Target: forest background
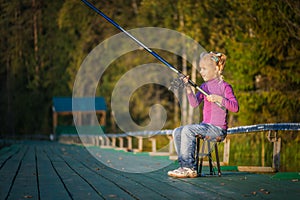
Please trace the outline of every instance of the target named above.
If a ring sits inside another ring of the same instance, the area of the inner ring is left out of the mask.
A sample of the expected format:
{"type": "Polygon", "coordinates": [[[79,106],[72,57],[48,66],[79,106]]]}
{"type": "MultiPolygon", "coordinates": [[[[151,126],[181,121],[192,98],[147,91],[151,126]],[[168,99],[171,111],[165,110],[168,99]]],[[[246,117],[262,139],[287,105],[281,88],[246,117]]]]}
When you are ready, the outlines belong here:
{"type": "MultiPolygon", "coordinates": [[[[277,1],[265,0],[176,0],[93,0],[92,3],[127,30],[134,28],[151,27],[162,27],[178,31],[187,35],[197,41],[207,50],[224,52],[228,58],[225,71],[225,80],[232,84],[240,105],[240,112],[236,114],[230,114],[229,127],[262,123],[295,122],[300,122],[299,106],[300,80],[300,1],[294,0],[281,0],[277,1]]],[[[57,96],[72,96],[72,89],[77,71],[84,59],[91,50],[106,39],[118,33],[118,30],[86,6],[79,0],[57,0],[53,1],[33,0],[1,0],[0,11],[1,15],[0,24],[1,39],[0,46],[1,50],[0,65],[0,110],[2,122],[0,129],[0,135],[13,136],[31,134],[43,134],[48,135],[53,132],[52,127],[52,97],[57,96]]],[[[137,124],[143,125],[149,123],[149,107],[158,102],[168,110],[168,119],[164,128],[174,128],[181,123],[189,123],[193,115],[188,105],[181,105],[186,107],[186,112],[180,112],[177,101],[172,93],[166,88],[154,84],[144,86],[136,91],[131,99],[130,114],[137,124]]],[[[138,51],[129,54],[112,63],[101,80],[101,86],[97,91],[97,96],[104,96],[108,106],[107,125],[107,132],[120,132],[111,113],[110,100],[113,89],[120,77],[134,66],[144,63],[158,62],[146,52],[138,51]]],[[[193,66],[180,57],[158,51],[164,55],[166,60],[181,70],[186,70],[187,74],[193,73],[193,66]]],[[[200,85],[203,81],[198,73],[193,79],[200,85]]]]}

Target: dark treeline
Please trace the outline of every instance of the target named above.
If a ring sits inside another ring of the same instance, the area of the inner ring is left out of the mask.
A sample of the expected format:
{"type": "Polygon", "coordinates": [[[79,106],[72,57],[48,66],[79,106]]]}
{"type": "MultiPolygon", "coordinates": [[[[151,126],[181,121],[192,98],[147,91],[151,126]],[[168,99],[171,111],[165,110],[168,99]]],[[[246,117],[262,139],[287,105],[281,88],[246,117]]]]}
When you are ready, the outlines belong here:
{"type": "MultiPolygon", "coordinates": [[[[237,97],[240,103],[240,113],[230,115],[230,126],[264,123],[289,122],[299,122],[300,62],[300,2],[296,0],[247,0],[243,1],[235,0],[163,0],[116,0],[112,1],[100,0],[90,1],[127,30],[140,27],[164,27],[184,33],[200,43],[205,49],[224,52],[228,57],[225,73],[225,79],[233,85],[237,97]]],[[[103,41],[119,32],[116,28],[107,22],[78,0],[60,0],[54,1],[32,0],[1,0],[0,10],[1,16],[1,46],[0,75],[1,87],[0,110],[2,122],[0,129],[1,135],[44,134],[52,133],[52,96],[71,96],[76,73],[85,57],[93,48],[103,41]]],[[[169,120],[165,128],[173,128],[178,125],[181,113],[176,109],[174,96],[167,89],[156,85],[149,85],[138,89],[131,99],[131,115],[138,124],[147,124],[149,120],[149,106],[158,102],[167,108],[169,120]]],[[[104,96],[108,104],[108,111],[107,128],[108,132],[120,131],[111,116],[109,103],[114,85],[123,74],[133,66],[146,61],[155,62],[147,53],[139,51],[131,53],[113,63],[101,80],[101,87],[96,95],[104,96]]],[[[166,55],[169,62],[177,66],[183,66],[183,60],[166,55]]],[[[202,80],[198,75],[196,83],[201,84],[202,80]]],[[[188,73],[192,72],[189,64],[188,73]]]]}

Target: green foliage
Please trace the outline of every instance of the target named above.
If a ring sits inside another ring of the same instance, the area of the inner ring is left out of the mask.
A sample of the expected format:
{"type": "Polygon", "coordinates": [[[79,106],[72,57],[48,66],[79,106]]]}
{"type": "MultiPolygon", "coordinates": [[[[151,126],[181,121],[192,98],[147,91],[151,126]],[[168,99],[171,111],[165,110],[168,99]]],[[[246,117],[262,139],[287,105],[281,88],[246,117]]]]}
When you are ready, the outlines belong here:
{"type": "MultiPolygon", "coordinates": [[[[179,31],[196,39],[207,51],[221,51],[227,55],[227,62],[224,73],[226,81],[232,84],[240,105],[240,112],[236,114],[230,114],[229,122],[231,126],[261,123],[288,122],[299,122],[299,100],[300,69],[298,65],[300,61],[299,22],[300,22],[299,1],[294,0],[276,1],[266,0],[245,1],[229,0],[184,0],[170,1],[151,0],[109,1],[95,0],[91,2],[126,29],[151,26],[168,28],[179,31]]],[[[9,133],[13,134],[48,133],[52,132],[51,123],[51,100],[53,96],[72,96],[72,89],[77,72],[86,55],[96,46],[107,38],[119,33],[117,29],[93,12],[80,1],[74,0],[57,1],[27,0],[22,1],[18,0],[7,1],[1,0],[0,9],[1,13],[0,26],[1,35],[0,42],[1,53],[0,62],[0,79],[1,85],[0,112],[5,120],[0,129],[1,134],[9,133]]],[[[148,85],[136,91],[132,98],[130,104],[131,115],[138,124],[145,124],[149,122],[148,111],[152,104],[160,103],[169,111],[167,128],[175,128],[174,111],[174,96],[164,88],[156,85],[148,85]]],[[[151,62],[156,62],[154,58],[142,51],[137,51],[128,54],[112,63],[101,79],[101,86],[97,90],[97,94],[105,97],[110,111],[110,98],[115,85],[122,75],[134,66],[151,62]]],[[[114,124],[114,120],[109,112],[107,121],[108,131],[118,131],[114,124]]],[[[162,54],[169,62],[176,65],[179,59],[169,54],[162,54]]],[[[198,84],[202,81],[198,75],[198,84]]]]}
{"type": "MultiPolygon", "coordinates": [[[[267,138],[268,133],[264,132],[257,132],[255,133],[241,134],[235,135],[231,135],[227,136],[230,141],[230,143],[235,145],[230,145],[230,161],[229,165],[244,166],[263,166],[261,165],[272,167],[273,147],[274,143],[270,142],[267,138]]],[[[297,131],[278,131],[277,136],[279,138],[281,138],[280,166],[280,171],[298,171],[300,166],[298,161],[299,159],[299,137],[297,131]]],[[[220,148],[220,155],[222,155],[222,148],[220,148]]]]}
{"type": "Polygon", "coordinates": [[[1,67],[0,73],[1,79],[1,105],[0,109],[5,122],[1,128],[1,133],[18,134],[24,134],[39,133],[43,132],[47,133],[51,132],[51,100],[53,95],[67,94],[66,85],[68,80],[68,76],[61,76],[64,72],[68,64],[68,60],[64,59],[67,54],[65,39],[63,33],[58,30],[57,24],[51,22],[56,21],[56,15],[52,11],[61,8],[61,2],[49,2],[35,1],[35,7],[32,1],[14,1],[10,2],[2,1],[1,4],[1,67]]]}

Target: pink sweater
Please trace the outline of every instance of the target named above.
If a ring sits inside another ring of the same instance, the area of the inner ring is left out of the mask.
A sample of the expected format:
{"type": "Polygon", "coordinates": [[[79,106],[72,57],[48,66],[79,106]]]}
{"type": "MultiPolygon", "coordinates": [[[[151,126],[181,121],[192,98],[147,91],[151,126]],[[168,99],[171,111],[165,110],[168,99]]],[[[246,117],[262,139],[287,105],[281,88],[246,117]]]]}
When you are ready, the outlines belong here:
{"type": "Polygon", "coordinates": [[[227,122],[227,118],[228,110],[232,112],[238,112],[239,110],[239,106],[235,96],[232,88],[231,85],[224,81],[220,81],[219,79],[214,79],[203,83],[200,87],[200,88],[209,94],[214,94],[219,95],[223,97],[222,106],[224,106],[227,110],[223,110],[214,103],[208,101],[206,97],[200,92],[196,93],[196,95],[192,93],[188,95],[188,99],[190,104],[192,107],[197,107],[204,99],[203,116],[203,123],[207,123],[215,125],[223,129],[227,129],[228,127],[227,122]]]}

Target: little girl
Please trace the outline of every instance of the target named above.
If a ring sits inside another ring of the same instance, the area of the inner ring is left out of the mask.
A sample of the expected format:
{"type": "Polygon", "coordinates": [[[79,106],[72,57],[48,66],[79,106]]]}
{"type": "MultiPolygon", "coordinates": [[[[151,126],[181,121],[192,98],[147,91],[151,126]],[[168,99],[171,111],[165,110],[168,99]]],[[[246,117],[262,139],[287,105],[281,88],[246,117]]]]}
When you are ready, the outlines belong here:
{"type": "Polygon", "coordinates": [[[227,118],[228,110],[232,112],[238,112],[239,106],[231,86],[226,82],[223,79],[222,73],[225,65],[226,58],[225,54],[209,52],[211,53],[202,53],[200,60],[200,74],[205,82],[199,87],[210,95],[206,96],[200,92],[194,94],[192,89],[188,84],[188,76],[182,79],[186,86],[187,95],[189,102],[192,107],[197,107],[204,100],[203,115],[203,122],[199,124],[193,124],[180,127],[175,129],[172,134],[174,139],[175,149],[178,156],[179,168],[168,172],[169,176],[180,178],[194,178],[198,176],[196,169],[197,163],[195,163],[195,156],[196,136],[200,136],[209,140],[216,141],[220,141],[224,140],[227,134],[227,118]],[[225,110],[221,109],[215,102],[217,102],[226,108],[225,110]]]}

